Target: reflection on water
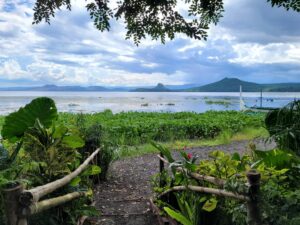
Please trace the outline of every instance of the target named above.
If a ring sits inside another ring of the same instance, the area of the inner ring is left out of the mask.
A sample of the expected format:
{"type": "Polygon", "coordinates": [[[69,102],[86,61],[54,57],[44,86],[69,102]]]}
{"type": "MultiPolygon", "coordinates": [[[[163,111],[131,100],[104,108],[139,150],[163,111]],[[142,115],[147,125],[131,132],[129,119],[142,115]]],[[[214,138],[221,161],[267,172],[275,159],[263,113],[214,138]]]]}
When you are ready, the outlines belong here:
{"type": "MultiPolygon", "coordinates": [[[[123,111],[155,111],[174,112],[185,111],[204,112],[208,110],[239,110],[239,93],[231,93],[191,92],[153,93],[148,93],[144,92],[140,93],[134,92],[16,92],[8,92],[0,91],[0,114],[4,115],[14,111],[28,103],[33,99],[40,96],[47,96],[53,98],[57,105],[59,111],[64,112],[68,112],[79,113],[77,112],[90,113],[99,112],[109,108],[115,113],[123,111]]],[[[295,99],[300,99],[300,93],[263,93],[263,106],[280,107],[295,99]]],[[[249,106],[260,105],[260,93],[243,93],[244,102],[249,106]]]]}

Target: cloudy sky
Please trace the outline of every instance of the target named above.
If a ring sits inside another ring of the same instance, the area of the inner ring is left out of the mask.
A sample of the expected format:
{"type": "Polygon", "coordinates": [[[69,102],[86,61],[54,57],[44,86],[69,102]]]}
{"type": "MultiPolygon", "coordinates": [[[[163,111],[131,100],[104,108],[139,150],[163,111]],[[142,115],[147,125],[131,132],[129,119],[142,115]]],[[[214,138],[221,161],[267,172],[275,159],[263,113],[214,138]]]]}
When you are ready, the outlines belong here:
{"type": "Polygon", "coordinates": [[[46,24],[32,25],[32,7],[35,0],[0,0],[0,87],[15,86],[33,86],[46,84],[67,85],[144,86],[159,83],[178,85],[188,83],[204,84],[216,81],[225,77],[236,77],[244,80],[262,83],[279,82],[300,82],[300,13],[288,12],[281,8],[273,8],[264,0],[225,0],[225,13],[219,24],[209,30],[208,41],[191,40],[180,35],[174,40],[164,45],[147,39],[143,41],[137,48],[131,40],[125,40],[125,33],[124,26],[119,23],[114,23],[110,32],[101,33],[94,28],[84,7],[85,0],[73,0],[72,12],[63,10],[58,13],[50,26],[46,24]]]}

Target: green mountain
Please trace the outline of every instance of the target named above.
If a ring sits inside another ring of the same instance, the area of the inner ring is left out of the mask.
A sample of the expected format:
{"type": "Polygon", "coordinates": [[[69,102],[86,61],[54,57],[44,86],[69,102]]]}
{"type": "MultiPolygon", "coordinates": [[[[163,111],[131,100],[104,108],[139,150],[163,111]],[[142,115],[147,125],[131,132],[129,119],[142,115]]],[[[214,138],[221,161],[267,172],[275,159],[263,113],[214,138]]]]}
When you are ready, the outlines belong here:
{"type": "Polygon", "coordinates": [[[169,89],[164,86],[163,84],[159,83],[158,82],[157,86],[156,86],[153,88],[138,88],[130,91],[133,92],[170,92],[174,91],[174,90],[169,89]]]}
{"type": "Polygon", "coordinates": [[[221,80],[210,84],[198,87],[183,90],[185,91],[192,92],[238,92],[240,87],[241,86],[242,86],[243,92],[258,92],[262,90],[262,91],[267,92],[300,92],[300,83],[289,83],[267,84],[261,84],[250,82],[243,81],[239,79],[235,78],[225,78],[221,80]]]}
{"type": "Polygon", "coordinates": [[[262,84],[262,90],[266,92],[300,92],[300,83],[279,83],[275,84],[262,84]]]}

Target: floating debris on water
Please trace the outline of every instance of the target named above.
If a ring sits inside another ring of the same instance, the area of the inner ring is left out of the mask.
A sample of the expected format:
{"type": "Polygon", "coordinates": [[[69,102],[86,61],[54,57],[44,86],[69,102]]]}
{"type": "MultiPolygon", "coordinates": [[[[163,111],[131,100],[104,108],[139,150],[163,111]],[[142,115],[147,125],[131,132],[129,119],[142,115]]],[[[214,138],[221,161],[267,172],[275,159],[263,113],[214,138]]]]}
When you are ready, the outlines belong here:
{"type": "Polygon", "coordinates": [[[205,102],[206,104],[211,105],[222,105],[226,107],[227,107],[232,104],[229,100],[225,99],[206,99],[205,102]]]}
{"type": "Polygon", "coordinates": [[[71,103],[67,105],[70,107],[72,107],[81,106],[79,104],[71,103]]]}

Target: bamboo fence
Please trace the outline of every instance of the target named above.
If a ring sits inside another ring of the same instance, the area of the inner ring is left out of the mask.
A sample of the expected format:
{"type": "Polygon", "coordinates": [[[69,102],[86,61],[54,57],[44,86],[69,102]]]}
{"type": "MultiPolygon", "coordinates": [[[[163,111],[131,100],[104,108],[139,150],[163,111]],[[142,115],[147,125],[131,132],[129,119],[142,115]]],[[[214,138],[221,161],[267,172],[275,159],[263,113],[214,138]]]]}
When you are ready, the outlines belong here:
{"type": "Polygon", "coordinates": [[[86,192],[75,192],[69,193],[65,195],[45,200],[39,201],[42,197],[55,191],[71,182],[72,180],[83,172],[99,152],[101,150],[98,148],[75,170],[73,172],[62,178],[44,185],[30,189],[31,190],[25,190],[21,184],[13,188],[4,190],[4,196],[6,217],[6,221],[7,225],[27,225],[29,216],[33,215],[57,206],[64,204],[68,202],[86,195],[86,192]]]}
{"type": "MultiPolygon", "coordinates": [[[[248,188],[248,194],[239,194],[235,192],[230,192],[223,189],[223,187],[226,181],[218,178],[197,173],[192,172],[192,173],[181,167],[177,167],[176,170],[179,172],[183,172],[192,178],[201,181],[205,181],[214,184],[220,188],[211,188],[199,186],[190,185],[182,186],[175,186],[170,188],[157,196],[158,199],[167,194],[171,192],[189,190],[197,192],[205,193],[235,199],[239,201],[245,201],[247,206],[247,225],[261,225],[261,219],[259,207],[259,197],[260,181],[261,177],[260,173],[256,172],[255,170],[251,170],[247,172],[248,188]]],[[[170,165],[170,163],[164,158],[162,154],[158,155],[159,161],[160,172],[164,171],[165,164],[170,165]]],[[[162,181],[159,182],[162,183],[162,181]]]]}

